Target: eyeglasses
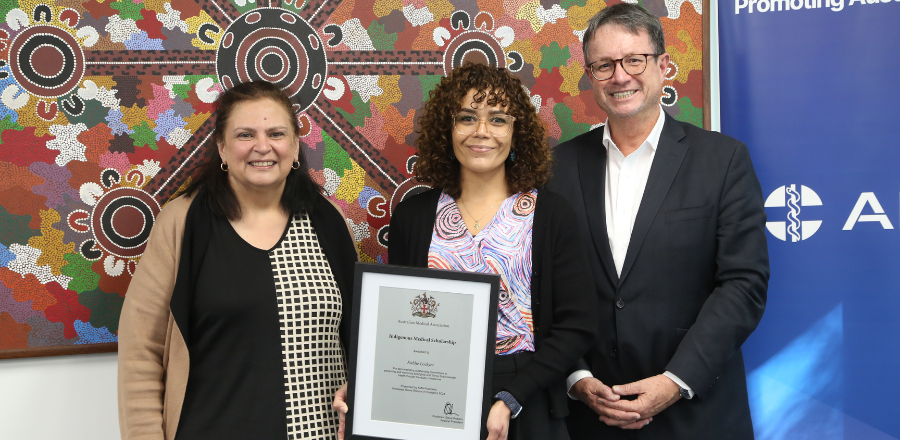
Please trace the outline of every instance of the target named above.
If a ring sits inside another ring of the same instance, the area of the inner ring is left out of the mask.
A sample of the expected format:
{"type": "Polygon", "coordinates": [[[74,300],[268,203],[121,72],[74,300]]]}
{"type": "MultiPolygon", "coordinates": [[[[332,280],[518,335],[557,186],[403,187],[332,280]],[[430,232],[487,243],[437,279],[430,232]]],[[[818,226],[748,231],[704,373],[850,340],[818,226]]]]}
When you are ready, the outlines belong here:
{"type": "Polygon", "coordinates": [[[614,74],[617,61],[621,65],[625,72],[631,75],[638,75],[644,72],[647,66],[647,58],[653,56],[658,56],[658,54],[632,54],[619,59],[611,60],[598,60],[587,65],[586,68],[595,79],[599,81],[604,81],[610,79],[614,74]]]}
{"type": "Polygon", "coordinates": [[[498,114],[492,115],[484,119],[471,114],[461,113],[453,117],[454,123],[454,130],[461,135],[466,136],[470,135],[476,132],[480,124],[484,122],[487,132],[494,137],[503,137],[509,134],[516,118],[509,115],[498,114]]]}

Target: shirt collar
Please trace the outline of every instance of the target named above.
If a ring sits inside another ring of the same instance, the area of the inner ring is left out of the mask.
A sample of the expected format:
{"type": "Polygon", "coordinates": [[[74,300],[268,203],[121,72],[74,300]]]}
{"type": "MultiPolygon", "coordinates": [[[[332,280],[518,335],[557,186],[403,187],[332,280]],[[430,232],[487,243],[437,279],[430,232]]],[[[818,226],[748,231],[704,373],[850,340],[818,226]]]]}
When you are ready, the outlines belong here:
{"type": "MultiPolygon", "coordinates": [[[[665,112],[660,105],[660,113],[657,121],[647,138],[641,146],[642,148],[644,144],[649,144],[652,151],[656,151],[665,120],[665,112]]],[[[602,142],[608,153],[610,145],[614,145],[611,138],[609,128],[608,119],[604,122],[604,126],[602,142]]]]}

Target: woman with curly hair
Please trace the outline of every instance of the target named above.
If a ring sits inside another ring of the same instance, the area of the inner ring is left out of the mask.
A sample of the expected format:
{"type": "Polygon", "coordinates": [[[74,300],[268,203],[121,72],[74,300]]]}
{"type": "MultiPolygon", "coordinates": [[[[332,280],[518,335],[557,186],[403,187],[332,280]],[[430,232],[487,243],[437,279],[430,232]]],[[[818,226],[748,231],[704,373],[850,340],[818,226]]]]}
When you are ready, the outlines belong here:
{"type": "MultiPolygon", "coordinates": [[[[478,64],[467,64],[454,70],[432,91],[421,118],[415,174],[420,182],[431,184],[434,189],[412,196],[398,204],[390,223],[389,260],[392,264],[500,274],[501,282],[492,387],[494,402],[487,419],[488,440],[521,439],[568,439],[564,418],[567,414],[566,374],[594,342],[597,326],[590,313],[596,306],[595,293],[572,209],[562,197],[539,187],[548,180],[551,156],[544,129],[521,82],[505,70],[478,64]]],[[[335,409],[346,411],[342,395],[336,396],[335,409]]]]}

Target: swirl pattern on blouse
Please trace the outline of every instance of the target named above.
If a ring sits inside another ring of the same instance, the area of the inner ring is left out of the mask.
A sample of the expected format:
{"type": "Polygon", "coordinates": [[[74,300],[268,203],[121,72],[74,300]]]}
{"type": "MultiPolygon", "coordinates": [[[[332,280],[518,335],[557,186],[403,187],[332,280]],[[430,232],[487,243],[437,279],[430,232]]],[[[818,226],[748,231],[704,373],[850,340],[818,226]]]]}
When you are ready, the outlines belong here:
{"type": "Polygon", "coordinates": [[[452,240],[460,238],[467,233],[466,227],[459,210],[455,208],[455,203],[451,204],[439,205],[436,216],[434,231],[434,235],[443,240],[452,240]]]}
{"type": "Polygon", "coordinates": [[[532,249],[533,221],[537,189],[527,192],[515,194],[504,200],[491,220],[474,237],[469,233],[458,206],[453,198],[442,192],[437,208],[437,214],[429,252],[429,267],[444,269],[497,274],[501,277],[495,354],[510,354],[523,351],[535,351],[534,342],[531,299],[532,249]]]}

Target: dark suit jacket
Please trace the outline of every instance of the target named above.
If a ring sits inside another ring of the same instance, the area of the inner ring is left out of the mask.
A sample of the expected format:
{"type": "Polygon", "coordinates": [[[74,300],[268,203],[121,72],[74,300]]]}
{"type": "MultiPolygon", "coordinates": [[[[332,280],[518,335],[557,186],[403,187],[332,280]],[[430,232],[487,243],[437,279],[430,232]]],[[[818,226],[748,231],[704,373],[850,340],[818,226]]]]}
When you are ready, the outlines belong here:
{"type": "MultiPolygon", "coordinates": [[[[504,386],[523,406],[543,392],[549,397],[550,416],[560,418],[568,414],[565,380],[567,371],[596,342],[597,328],[591,311],[597,307],[596,298],[591,294],[595,287],[589,275],[585,258],[585,249],[573,220],[572,209],[562,197],[547,190],[538,190],[532,233],[532,268],[531,289],[536,351],[530,363],[513,379],[504,386]]],[[[389,240],[389,264],[427,267],[440,190],[433,189],[413,196],[398,205],[391,218],[389,240]]]]}
{"type": "Polygon", "coordinates": [[[617,275],[608,240],[605,217],[606,150],[602,143],[602,126],[556,147],[553,178],[549,187],[567,198],[576,213],[576,223],[592,245],[589,260],[598,291],[599,307],[594,314],[602,326],[599,342],[584,359],[595,376],[607,385],[624,384],[670,371],[690,386],[696,394],[692,400],[680,399],[637,433],[627,433],[599,422],[596,415],[579,401],[570,401],[569,429],[573,439],[753,439],[741,346],[760,321],[765,307],[769,271],[762,192],[745,145],[735,139],[679,122],[667,115],[633,230],[621,275],[617,275]]]}

